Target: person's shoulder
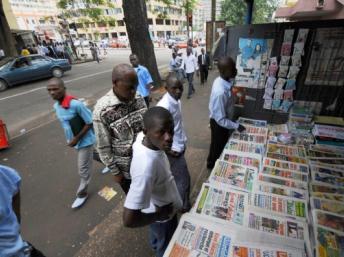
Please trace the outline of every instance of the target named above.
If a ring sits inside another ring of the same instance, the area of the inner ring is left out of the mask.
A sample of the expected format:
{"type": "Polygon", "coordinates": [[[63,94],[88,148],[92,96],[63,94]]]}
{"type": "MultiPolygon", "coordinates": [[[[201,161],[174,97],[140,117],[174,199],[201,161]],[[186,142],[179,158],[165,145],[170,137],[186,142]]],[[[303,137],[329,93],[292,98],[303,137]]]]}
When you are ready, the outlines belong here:
{"type": "Polygon", "coordinates": [[[8,167],[9,166],[0,165],[0,178],[1,182],[5,181],[5,182],[9,183],[9,182],[16,185],[17,184],[21,181],[21,178],[17,171],[12,168],[8,167]]]}
{"type": "Polygon", "coordinates": [[[113,93],[111,89],[110,91],[99,99],[97,101],[94,107],[94,112],[93,110],[94,115],[100,115],[101,111],[110,106],[112,106],[118,103],[118,100],[113,93]]]}
{"type": "Polygon", "coordinates": [[[168,109],[169,104],[168,97],[168,92],[166,92],[157,104],[156,106],[165,107],[163,108],[168,109]]]}

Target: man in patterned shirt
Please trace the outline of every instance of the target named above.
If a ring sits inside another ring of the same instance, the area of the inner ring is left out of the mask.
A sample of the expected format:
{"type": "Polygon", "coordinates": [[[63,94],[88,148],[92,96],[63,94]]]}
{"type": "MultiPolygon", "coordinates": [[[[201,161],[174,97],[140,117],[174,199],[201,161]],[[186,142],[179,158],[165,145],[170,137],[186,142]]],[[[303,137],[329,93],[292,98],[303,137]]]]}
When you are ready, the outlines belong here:
{"type": "Polygon", "coordinates": [[[112,89],[104,96],[98,100],[93,113],[93,121],[95,133],[97,141],[96,145],[101,161],[110,169],[114,176],[115,181],[120,184],[126,194],[129,189],[131,180],[130,175],[130,165],[132,157],[132,146],[136,138],[137,134],[143,130],[143,114],[147,111],[145,101],[140,95],[136,94],[138,79],[136,72],[130,65],[124,64],[120,64],[114,67],[112,74],[112,89]]]}

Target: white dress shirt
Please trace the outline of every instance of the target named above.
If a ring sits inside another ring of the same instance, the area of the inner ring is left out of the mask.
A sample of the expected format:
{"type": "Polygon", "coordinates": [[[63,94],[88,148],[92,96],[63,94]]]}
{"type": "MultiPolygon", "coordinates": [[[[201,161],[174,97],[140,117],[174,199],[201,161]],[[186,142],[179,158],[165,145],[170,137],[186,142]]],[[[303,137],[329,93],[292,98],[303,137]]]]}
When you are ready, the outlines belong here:
{"type": "Polygon", "coordinates": [[[187,140],[186,134],[184,128],[182,120],[181,108],[181,104],[180,100],[176,100],[167,92],[158,103],[157,106],[160,106],[166,109],[172,114],[174,121],[174,134],[173,139],[172,150],[180,153],[184,151],[187,140]]]}
{"type": "Polygon", "coordinates": [[[185,67],[185,72],[188,73],[192,73],[196,71],[197,69],[198,71],[198,66],[196,57],[192,54],[189,54],[191,55],[185,57],[184,59],[185,67]]]}

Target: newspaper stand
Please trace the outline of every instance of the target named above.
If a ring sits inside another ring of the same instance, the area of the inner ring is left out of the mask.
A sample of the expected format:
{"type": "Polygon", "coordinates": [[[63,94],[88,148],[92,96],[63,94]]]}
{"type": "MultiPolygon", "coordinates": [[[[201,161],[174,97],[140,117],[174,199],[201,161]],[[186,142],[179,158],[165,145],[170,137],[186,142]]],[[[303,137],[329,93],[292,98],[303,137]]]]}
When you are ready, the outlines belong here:
{"type": "Polygon", "coordinates": [[[0,149],[4,149],[9,147],[8,131],[7,130],[6,125],[0,118],[0,149]]]}

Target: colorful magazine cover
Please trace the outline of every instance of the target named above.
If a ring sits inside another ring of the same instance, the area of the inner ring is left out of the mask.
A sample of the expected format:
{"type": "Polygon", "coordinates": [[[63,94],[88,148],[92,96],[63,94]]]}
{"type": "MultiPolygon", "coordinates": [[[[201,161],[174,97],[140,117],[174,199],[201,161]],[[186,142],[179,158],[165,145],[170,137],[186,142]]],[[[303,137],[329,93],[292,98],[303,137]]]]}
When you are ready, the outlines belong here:
{"type": "Polygon", "coordinates": [[[308,198],[308,191],[299,189],[282,186],[275,184],[267,183],[259,181],[258,180],[256,184],[254,190],[260,192],[272,194],[289,197],[298,199],[307,200],[308,198]]]}
{"type": "Polygon", "coordinates": [[[190,214],[184,214],[179,222],[178,226],[163,256],[166,257],[195,257],[199,256],[210,257],[232,257],[232,246],[235,238],[231,229],[226,226],[217,224],[209,221],[209,220],[194,216],[190,214]]]}
{"type": "Polygon", "coordinates": [[[230,163],[242,165],[252,167],[256,167],[254,168],[260,169],[261,162],[261,158],[255,158],[256,155],[251,156],[251,155],[246,153],[240,152],[235,152],[227,150],[224,149],[219,159],[230,163]]]}
{"type": "MultiPolygon", "coordinates": [[[[344,166],[342,165],[338,165],[326,163],[320,162],[316,160],[309,160],[309,165],[314,166],[314,165],[326,168],[328,168],[342,171],[343,173],[344,171],[344,166]]],[[[319,160],[321,160],[320,158],[319,160]]]]}
{"type": "Polygon", "coordinates": [[[344,156],[344,149],[341,147],[326,145],[313,144],[308,148],[311,150],[319,151],[328,153],[339,154],[343,156],[344,156]]]}
{"type": "Polygon", "coordinates": [[[290,146],[278,144],[268,144],[267,147],[267,152],[270,153],[280,154],[289,156],[302,157],[306,157],[306,152],[304,146],[290,146]]]}
{"type": "Polygon", "coordinates": [[[337,233],[325,227],[319,225],[314,228],[316,240],[316,257],[343,257],[344,255],[344,235],[339,233],[337,233]]]}
{"type": "Polygon", "coordinates": [[[338,177],[321,173],[315,172],[313,171],[311,172],[312,176],[312,181],[317,183],[326,185],[340,187],[344,187],[344,178],[342,177],[338,177]]]}
{"type": "Polygon", "coordinates": [[[300,172],[287,170],[285,169],[276,168],[268,166],[263,166],[263,168],[261,172],[263,174],[265,174],[273,176],[280,177],[293,180],[305,182],[308,182],[308,175],[304,174],[300,172]]]}
{"type": "Polygon", "coordinates": [[[265,147],[264,144],[257,144],[240,141],[230,139],[227,143],[224,149],[226,149],[239,152],[244,152],[253,153],[259,155],[263,155],[265,151],[265,147]]]}
{"type": "Polygon", "coordinates": [[[307,159],[299,157],[293,156],[288,156],[286,155],[273,153],[267,152],[266,156],[269,158],[280,160],[291,162],[297,163],[306,164],[308,163],[307,159]]]}
{"type": "Polygon", "coordinates": [[[248,194],[241,191],[226,189],[218,187],[208,184],[203,184],[200,192],[196,201],[195,206],[192,211],[192,213],[205,217],[209,217],[218,221],[223,222],[232,222],[239,225],[243,225],[244,219],[244,211],[248,204],[248,194]]]}
{"type": "Polygon", "coordinates": [[[287,187],[294,188],[302,190],[307,190],[308,188],[308,184],[304,182],[291,180],[282,178],[279,178],[272,176],[260,173],[259,175],[258,173],[258,181],[274,184],[287,187]]]}
{"type": "Polygon", "coordinates": [[[339,154],[324,152],[322,151],[312,150],[311,149],[307,151],[307,154],[308,158],[314,159],[323,158],[343,158],[343,155],[339,154]]]}
{"type": "Polygon", "coordinates": [[[295,249],[289,249],[285,247],[282,246],[278,247],[274,247],[270,245],[264,245],[260,244],[255,245],[251,243],[245,243],[235,242],[233,246],[233,257],[304,257],[304,251],[295,249]]]}
{"type": "Polygon", "coordinates": [[[257,175],[257,169],[253,167],[241,166],[242,165],[233,164],[223,161],[218,160],[215,165],[214,169],[213,169],[209,178],[209,181],[211,184],[218,185],[220,184],[234,188],[251,192],[253,187],[253,183],[256,179],[257,175]]]}
{"type": "Polygon", "coordinates": [[[258,209],[262,211],[269,211],[281,215],[285,217],[291,217],[306,221],[308,213],[307,208],[307,201],[298,199],[291,198],[264,193],[253,193],[251,198],[249,198],[249,205],[253,206],[258,209]]]}
{"type": "Polygon", "coordinates": [[[344,215],[344,203],[340,201],[335,201],[323,199],[321,198],[311,197],[310,200],[310,205],[312,209],[316,209],[324,211],[329,212],[340,215],[344,215]]]}
{"type": "Polygon", "coordinates": [[[344,216],[332,213],[319,210],[314,210],[312,211],[313,221],[315,225],[320,225],[336,232],[344,235],[344,216]]]}
{"type": "Polygon", "coordinates": [[[265,144],[267,140],[266,136],[255,134],[251,134],[235,132],[231,134],[231,139],[238,141],[242,141],[254,143],[261,144],[265,144]]]}
{"type": "Polygon", "coordinates": [[[259,127],[247,125],[244,127],[246,128],[245,133],[252,134],[257,134],[265,136],[267,136],[268,132],[268,128],[264,127],[259,127]]]}
{"type": "Polygon", "coordinates": [[[308,165],[295,163],[286,161],[279,160],[268,158],[265,157],[263,161],[263,165],[279,168],[286,169],[294,171],[297,171],[308,174],[309,172],[308,165]]]}
{"type": "Polygon", "coordinates": [[[263,128],[267,127],[267,121],[265,120],[261,120],[251,119],[243,117],[239,117],[238,122],[243,125],[248,125],[258,127],[265,127],[263,128]]]}
{"type": "Polygon", "coordinates": [[[310,165],[311,170],[312,172],[316,172],[321,174],[325,174],[341,178],[344,178],[344,170],[333,168],[328,167],[319,165],[310,165]]]}
{"type": "Polygon", "coordinates": [[[339,159],[339,158],[334,159],[332,158],[327,158],[329,159],[323,158],[319,159],[318,157],[317,159],[313,161],[316,163],[330,165],[331,165],[335,166],[333,167],[344,168],[344,158],[339,159]]]}
{"type": "Polygon", "coordinates": [[[283,133],[288,133],[288,128],[287,124],[272,124],[270,125],[269,123],[268,127],[270,132],[283,133]]]}
{"type": "Polygon", "coordinates": [[[344,195],[344,189],[342,188],[327,185],[311,182],[310,184],[310,188],[311,192],[318,192],[330,194],[337,194],[344,195]]]}

